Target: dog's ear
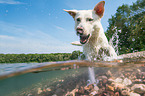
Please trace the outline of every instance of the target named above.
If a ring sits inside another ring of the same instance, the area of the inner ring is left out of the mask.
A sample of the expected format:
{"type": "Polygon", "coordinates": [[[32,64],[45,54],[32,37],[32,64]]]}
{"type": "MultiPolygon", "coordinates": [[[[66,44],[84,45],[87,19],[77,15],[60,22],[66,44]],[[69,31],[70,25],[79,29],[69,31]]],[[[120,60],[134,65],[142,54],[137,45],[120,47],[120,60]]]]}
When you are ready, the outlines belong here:
{"type": "Polygon", "coordinates": [[[100,17],[103,17],[104,11],[105,7],[104,9],[105,1],[102,1],[97,4],[96,5],[94,8],[95,13],[100,17]]]}
{"type": "Polygon", "coordinates": [[[65,9],[63,10],[67,12],[74,18],[75,18],[77,11],[78,10],[65,10],[65,9]]]}

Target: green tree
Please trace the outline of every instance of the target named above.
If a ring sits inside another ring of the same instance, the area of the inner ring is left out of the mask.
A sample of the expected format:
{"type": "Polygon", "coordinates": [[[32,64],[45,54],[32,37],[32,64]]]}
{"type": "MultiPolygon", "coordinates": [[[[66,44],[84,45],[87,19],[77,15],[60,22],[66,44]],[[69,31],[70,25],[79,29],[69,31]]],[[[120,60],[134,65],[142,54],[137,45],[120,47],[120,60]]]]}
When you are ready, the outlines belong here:
{"type": "Polygon", "coordinates": [[[139,51],[145,50],[145,32],[145,15],[145,0],[137,0],[137,2],[133,3],[134,4],[129,6],[124,4],[123,5],[118,7],[116,14],[109,19],[109,26],[107,32],[105,33],[108,39],[112,38],[112,36],[116,31],[116,30],[120,32],[118,32],[119,40],[118,47],[120,55],[121,54],[130,52],[139,51]]]}
{"type": "Polygon", "coordinates": [[[79,51],[79,50],[77,51],[73,51],[71,56],[70,57],[71,60],[78,59],[78,57],[83,53],[79,51]]]}
{"type": "Polygon", "coordinates": [[[72,56],[71,53],[53,53],[49,54],[0,54],[0,63],[20,63],[35,62],[44,62],[59,61],[63,61],[70,60],[70,56],[72,56]]]}

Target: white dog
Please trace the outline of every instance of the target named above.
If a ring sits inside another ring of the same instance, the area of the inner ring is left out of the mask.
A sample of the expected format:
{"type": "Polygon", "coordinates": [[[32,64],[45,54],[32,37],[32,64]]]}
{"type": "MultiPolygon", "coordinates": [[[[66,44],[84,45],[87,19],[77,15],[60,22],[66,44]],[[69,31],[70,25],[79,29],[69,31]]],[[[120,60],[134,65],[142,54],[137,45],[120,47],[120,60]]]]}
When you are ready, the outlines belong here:
{"type": "MultiPolygon", "coordinates": [[[[83,52],[87,60],[90,60],[103,59],[103,61],[106,56],[115,57],[117,57],[117,53],[116,55],[114,48],[109,44],[107,39],[104,33],[104,31],[100,21],[103,16],[104,12],[104,9],[105,1],[101,1],[95,6],[93,10],[63,10],[67,12],[74,18],[75,22],[75,29],[78,36],[80,36],[80,43],[82,44],[83,48],[83,52]]],[[[76,44],[79,45],[81,44],[76,44]]]]}

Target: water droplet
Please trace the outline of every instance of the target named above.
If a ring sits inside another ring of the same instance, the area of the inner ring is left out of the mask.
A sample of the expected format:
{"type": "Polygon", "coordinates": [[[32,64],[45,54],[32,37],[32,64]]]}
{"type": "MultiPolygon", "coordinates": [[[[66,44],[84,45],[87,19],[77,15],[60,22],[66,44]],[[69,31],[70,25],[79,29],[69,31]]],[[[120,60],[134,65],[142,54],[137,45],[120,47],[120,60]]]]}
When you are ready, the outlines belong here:
{"type": "Polygon", "coordinates": [[[132,40],[133,41],[135,41],[134,37],[132,40]]]}
{"type": "Polygon", "coordinates": [[[121,33],[121,30],[119,30],[117,31],[121,33]]]}

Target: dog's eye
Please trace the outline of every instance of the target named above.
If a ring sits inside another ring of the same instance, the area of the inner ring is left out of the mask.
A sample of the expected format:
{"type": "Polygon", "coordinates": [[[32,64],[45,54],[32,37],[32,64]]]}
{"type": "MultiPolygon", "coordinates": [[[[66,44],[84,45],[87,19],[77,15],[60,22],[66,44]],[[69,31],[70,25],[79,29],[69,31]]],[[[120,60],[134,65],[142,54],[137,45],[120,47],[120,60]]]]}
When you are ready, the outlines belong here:
{"type": "Polygon", "coordinates": [[[87,18],[87,21],[93,21],[93,19],[91,18],[87,18]]]}
{"type": "Polygon", "coordinates": [[[78,23],[80,21],[82,20],[79,18],[77,18],[78,23]]]}

